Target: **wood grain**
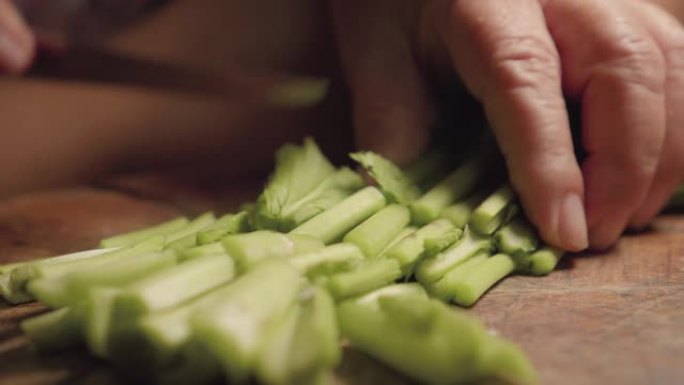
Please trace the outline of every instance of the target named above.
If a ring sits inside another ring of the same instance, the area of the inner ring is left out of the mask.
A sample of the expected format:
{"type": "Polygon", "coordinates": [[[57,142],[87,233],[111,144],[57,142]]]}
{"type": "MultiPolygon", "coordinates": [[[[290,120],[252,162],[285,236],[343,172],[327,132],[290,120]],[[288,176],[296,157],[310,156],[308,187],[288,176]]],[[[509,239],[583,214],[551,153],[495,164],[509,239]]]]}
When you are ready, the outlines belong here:
{"type": "MultiPolygon", "coordinates": [[[[540,373],[543,384],[567,385],[598,384],[645,384],[674,385],[684,384],[684,229],[684,215],[668,215],[659,217],[649,232],[624,237],[614,249],[602,255],[580,255],[564,260],[558,271],[545,278],[513,277],[505,280],[491,291],[472,310],[489,328],[519,344],[528,354],[540,373]]],[[[155,194],[155,201],[111,191],[83,188],[30,195],[0,204],[0,261],[5,262],[66,252],[91,247],[103,236],[152,224],[179,214],[178,194],[173,194],[173,204],[160,203],[164,198],[155,194]]],[[[0,384],[112,384],[121,382],[106,366],[79,350],[50,355],[37,354],[20,334],[18,321],[43,310],[39,305],[31,304],[15,307],[0,303],[0,384]]],[[[345,384],[410,383],[395,372],[348,348],[338,372],[338,383],[345,384]]],[[[190,194],[193,198],[192,208],[203,207],[196,202],[203,194],[190,194]]]]}

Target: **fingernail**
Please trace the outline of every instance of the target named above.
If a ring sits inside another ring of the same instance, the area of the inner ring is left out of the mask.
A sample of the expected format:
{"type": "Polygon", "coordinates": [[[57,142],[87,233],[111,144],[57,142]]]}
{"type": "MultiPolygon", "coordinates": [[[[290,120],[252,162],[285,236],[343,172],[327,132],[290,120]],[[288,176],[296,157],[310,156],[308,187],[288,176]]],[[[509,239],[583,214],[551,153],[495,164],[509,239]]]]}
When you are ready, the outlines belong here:
{"type": "Polygon", "coordinates": [[[562,202],[560,209],[558,235],[561,242],[573,251],[579,251],[588,248],[588,233],[585,213],[582,200],[577,193],[568,193],[562,202]]]}
{"type": "Polygon", "coordinates": [[[17,39],[5,32],[0,32],[0,61],[7,70],[11,72],[19,71],[25,66],[27,58],[27,51],[22,43],[17,39]]]}

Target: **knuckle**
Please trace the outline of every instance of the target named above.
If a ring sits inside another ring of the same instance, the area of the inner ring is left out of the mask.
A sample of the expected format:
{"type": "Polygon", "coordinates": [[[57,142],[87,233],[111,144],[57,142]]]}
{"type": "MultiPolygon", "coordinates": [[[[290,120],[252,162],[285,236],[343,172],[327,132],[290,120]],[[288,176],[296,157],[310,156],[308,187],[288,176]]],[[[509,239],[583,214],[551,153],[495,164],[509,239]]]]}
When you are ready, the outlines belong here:
{"type": "Polygon", "coordinates": [[[492,71],[495,77],[495,82],[498,87],[503,87],[507,89],[530,88],[536,88],[546,84],[560,84],[560,69],[558,53],[550,43],[540,38],[529,36],[506,37],[497,41],[490,53],[491,61],[493,65],[492,71]]]}
{"type": "Polygon", "coordinates": [[[603,75],[614,78],[624,83],[641,87],[653,93],[663,93],[666,76],[666,69],[665,58],[659,47],[647,36],[626,34],[620,38],[616,40],[611,51],[611,59],[599,66],[597,76],[603,75]]]}

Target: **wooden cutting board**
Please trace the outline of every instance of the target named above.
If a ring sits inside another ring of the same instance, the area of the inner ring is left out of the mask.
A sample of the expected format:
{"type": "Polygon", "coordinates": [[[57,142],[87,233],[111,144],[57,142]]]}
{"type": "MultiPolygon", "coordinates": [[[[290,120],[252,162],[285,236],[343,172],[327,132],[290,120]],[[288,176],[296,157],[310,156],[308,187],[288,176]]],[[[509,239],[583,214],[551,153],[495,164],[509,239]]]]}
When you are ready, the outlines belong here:
{"type": "MultiPolygon", "coordinates": [[[[490,329],[516,342],[526,351],[541,375],[543,384],[564,385],[601,384],[642,384],[675,385],[684,384],[684,215],[667,215],[659,218],[651,230],[642,234],[626,236],[612,251],[601,255],[581,255],[564,260],[558,271],[545,278],[515,277],[507,279],[492,290],[472,310],[490,329]]],[[[183,213],[194,214],[205,209],[224,210],[238,199],[244,201],[245,193],[240,189],[211,193],[154,180],[127,179],[108,184],[106,188],[80,188],[28,195],[0,204],[0,263],[91,248],[104,236],[152,224],[183,213]]],[[[104,364],[89,357],[84,351],[77,350],[42,356],[33,351],[18,329],[18,320],[43,311],[39,305],[31,304],[15,307],[0,302],[0,384],[61,384],[65,383],[100,384],[121,383],[104,364]]],[[[359,353],[347,349],[339,372],[339,384],[370,384],[409,383],[403,377],[359,353]]]]}

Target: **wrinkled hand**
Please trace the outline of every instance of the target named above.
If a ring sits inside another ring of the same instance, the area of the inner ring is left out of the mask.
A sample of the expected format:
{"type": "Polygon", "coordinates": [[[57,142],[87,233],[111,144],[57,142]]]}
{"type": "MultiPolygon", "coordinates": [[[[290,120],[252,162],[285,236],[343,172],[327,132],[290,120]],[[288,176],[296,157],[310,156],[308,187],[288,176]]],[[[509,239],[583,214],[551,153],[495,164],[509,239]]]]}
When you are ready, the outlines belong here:
{"type": "Polygon", "coordinates": [[[474,97],[481,102],[507,163],[511,180],[528,215],[547,242],[566,249],[605,248],[614,243],[626,227],[645,227],[660,210],[682,178],[684,167],[684,30],[681,24],[665,10],[644,0],[331,0],[344,69],[353,95],[355,123],[359,145],[381,151],[402,163],[414,158],[425,146],[435,113],[425,75],[425,64],[451,70],[474,97]],[[581,165],[575,160],[564,96],[582,103],[582,144],[588,155],[581,165]]]}
{"type": "Polygon", "coordinates": [[[18,74],[25,70],[29,65],[34,54],[35,41],[33,36],[17,11],[9,0],[0,0],[0,73],[18,74]]]}

